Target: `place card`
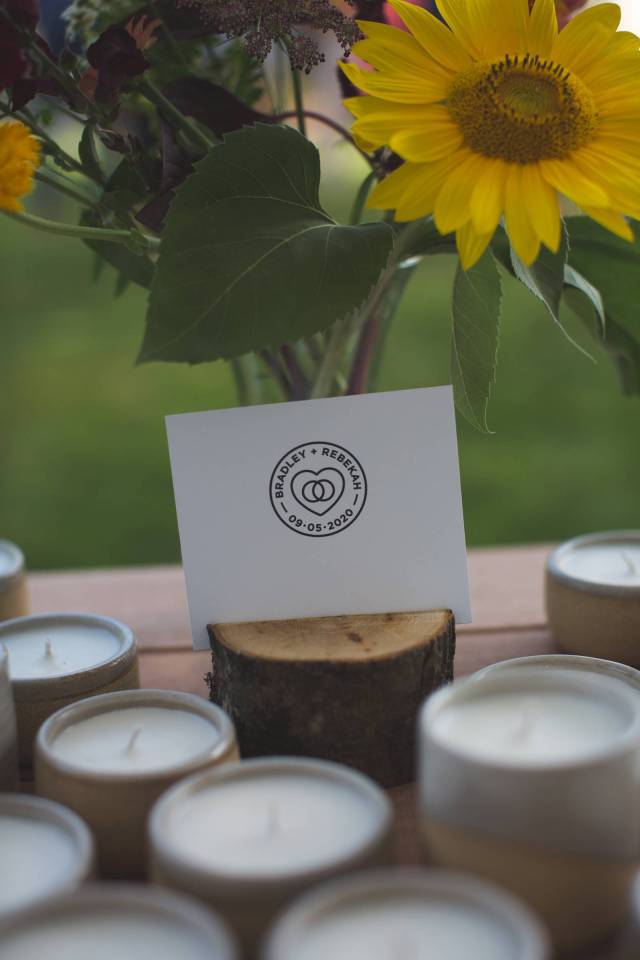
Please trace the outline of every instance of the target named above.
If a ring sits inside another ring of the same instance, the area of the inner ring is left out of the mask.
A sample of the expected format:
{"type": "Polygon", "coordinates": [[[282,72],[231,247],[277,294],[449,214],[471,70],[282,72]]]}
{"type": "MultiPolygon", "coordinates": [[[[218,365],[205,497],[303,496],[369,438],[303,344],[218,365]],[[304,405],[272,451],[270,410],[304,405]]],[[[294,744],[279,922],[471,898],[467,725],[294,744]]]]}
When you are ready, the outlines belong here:
{"type": "Polygon", "coordinates": [[[194,645],[197,650],[209,648],[206,624],[451,608],[460,624],[470,620],[466,557],[452,388],[440,387],[183,414],[167,417],[167,429],[194,645]]]}

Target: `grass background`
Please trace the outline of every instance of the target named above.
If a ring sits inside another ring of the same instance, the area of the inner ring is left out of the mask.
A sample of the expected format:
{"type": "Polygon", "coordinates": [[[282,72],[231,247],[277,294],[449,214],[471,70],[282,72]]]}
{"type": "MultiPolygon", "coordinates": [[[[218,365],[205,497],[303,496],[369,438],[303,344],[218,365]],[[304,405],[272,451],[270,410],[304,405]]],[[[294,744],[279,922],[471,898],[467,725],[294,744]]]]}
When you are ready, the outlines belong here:
{"type": "MultiPolygon", "coordinates": [[[[97,282],[92,281],[92,256],[76,241],[38,234],[2,217],[0,227],[0,535],[21,544],[33,569],[176,561],[179,550],[163,418],[166,414],[228,406],[234,403],[232,380],[224,363],[194,367],[154,364],[135,369],[133,362],[141,339],[145,310],[145,292],[131,287],[117,300],[112,297],[114,275],[108,267],[97,282]]],[[[601,353],[595,366],[573,349],[538,304],[512,280],[506,279],[499,369],[490,418],[495,434],[483,437],[459,420],[459,439],[467,536],[471,545],[547,541],[595,529],[638,526],[640,451],[638,424],[640,400],[621,398],[614,369],[601,353]]],[[[455,261],[441,255],[421,265],[415,273],[390,336],[379,386],[381,390],[448,383],[450,321],[448,304],[455,261]]],[[[74,213],[44,197],[48,215],[68,217],[74,213]]]]}

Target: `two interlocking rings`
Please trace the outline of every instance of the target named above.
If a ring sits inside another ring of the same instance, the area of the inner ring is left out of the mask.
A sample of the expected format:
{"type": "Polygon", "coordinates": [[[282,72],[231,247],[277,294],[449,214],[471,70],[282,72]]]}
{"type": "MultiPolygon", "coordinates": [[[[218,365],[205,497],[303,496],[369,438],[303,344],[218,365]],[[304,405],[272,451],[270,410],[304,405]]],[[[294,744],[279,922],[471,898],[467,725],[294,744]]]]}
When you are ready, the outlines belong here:
{"type": "Polygon", "coordinates": [[[300,492],[304,500],[309,503],[327,503],[331,501],[335,495],[336,489],[333,483],[327,479],[314,479],[306,482],[302,487],[300,492]]]}

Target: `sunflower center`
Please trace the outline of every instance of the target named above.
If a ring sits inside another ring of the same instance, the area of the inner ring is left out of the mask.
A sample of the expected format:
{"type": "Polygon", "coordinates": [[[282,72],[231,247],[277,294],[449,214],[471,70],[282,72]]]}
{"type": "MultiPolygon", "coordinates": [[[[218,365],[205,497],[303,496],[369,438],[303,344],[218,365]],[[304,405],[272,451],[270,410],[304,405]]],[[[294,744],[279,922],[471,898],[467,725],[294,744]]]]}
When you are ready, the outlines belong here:
{"type": "Polygon", "coordinates": [[[470,149],[485,156],[523,164],[532,163],[545,159],[562,159],[591,140],[597,125],[597,112],[593,97],[582,82],[559,65],[528,54],[523,57],[509,57],[494,63],[478,63],[457,76],[449,92],[447,106],[470,149]]]}

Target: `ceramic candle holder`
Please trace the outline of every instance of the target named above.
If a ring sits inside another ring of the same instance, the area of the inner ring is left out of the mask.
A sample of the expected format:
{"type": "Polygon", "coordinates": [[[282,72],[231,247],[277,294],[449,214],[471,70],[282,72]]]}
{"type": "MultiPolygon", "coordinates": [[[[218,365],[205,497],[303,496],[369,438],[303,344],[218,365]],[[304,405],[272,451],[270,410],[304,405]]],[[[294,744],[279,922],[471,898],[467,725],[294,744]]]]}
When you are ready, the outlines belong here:
{"type": "Polygon", "coordinates": [[[37,793],[66,805],[77,812],[91,827],[96,841],[100,876],[112,878],[143,878],[147,868],[146,821],[153,804],[171,785],[197,771],[202,771],[239,758],[234,727],[223,711],[199,697],[184,693],[159,690],[136,690],[99,695],[73,704],[57,712],[40,729],[36,742],[35,773],[37,793]]]}
{"type": "Polygon", "coordinates": [[[190,779],[174,787],[156,805],[149,820],[153,880],[201,898],[225,917],[249,957],[253,956],[261,937],[280,909],[300,892],[322,880],[365,867],[388,863],[391,813],[388,797],[370,779],[345,767],[327,762],[293,758],[271,758],[234,764],[190,779]]]}
{"type": "Polygon", "coordinates": [[[188,899],[157,889],[135,885],[96,884],[87,886],[70,896],[59,898],[0,923],[0,936],[3,960],[23,960],[34,957],[56,960],[85,957],[95,960],[142,960],[148,958],[162,960],[239,960],[234,942],[221,921],[210,912],[188,899]]]}
{"type": "Polygon", "coordinates": [[[18,783],[17,744],[17,735],[15,709],[11,684],[9,676],[8,655],[0,643],[0,792],[11,791],[17,789],[18,783]]]}
{"type": "Polygon", "coordinates": [[[69,810],[55,803],[32,796],[13,794],[0,794],[0,921],[30,906],[75,890],[91,876],[94,864],[94,847],[90,832],[82,820],[69,810]]]}
{"type": "Polygon", "coordinates": [[[640,668],[640,531],[622,531],[593,534],[576,538],[561,545],[549,555],[546,571],[546,600],[548,621],[556,643],[566,652],[618,661],[640,668]]]}
{"type": "Polygon", "coordinates": [[[0,624],[0,643],[4,644],[9,654],[9,667],[16,708],[20,765],[28,770],[33,762],[33,746],[38,729],[47,718],[66,705],[90,696],[111,691],[133,689],[139,686],[138,659],[133,633],[126,625],[107,617],[76,613],[62,613],[23,617],[0,624]]]}
{"type": "Polygon", "coordinates": [[[14,544],[5,540],[0,540],[0,621],[8,620],[26,615],[28,611],[27,587],[24,557],[22,551],[14,544]]]}
{"type": "Polygon", "coordinates": [[[278,921],[265,943],[261,960],[359,960],[363,958],[411,958],[421,956],[445,957],[449,960],[548,960],[550,953],[548,936],[532,913],[514,898],[493,886],[468,876],[449,872],[401,869],[372,871],[324,884],[297,901],[278,921]]]}
{"type": "Polygon", "coordinates": [[[604,670],[564,667],[526,658],[518,665],[492,668],[435,695],[425,704],[420,717],[420,816],[426,852],[431,862],[451,868],[471,871],[516,893],[544,919],[559,950],[578,950],[604,937],[621,924],[628,913],[630,892],[640,859],[640,699],[636,686],[604,670]]]}

